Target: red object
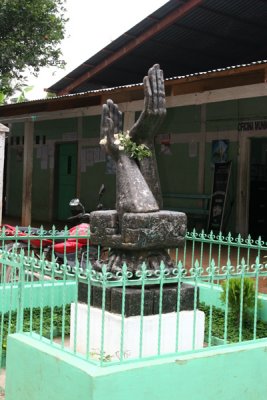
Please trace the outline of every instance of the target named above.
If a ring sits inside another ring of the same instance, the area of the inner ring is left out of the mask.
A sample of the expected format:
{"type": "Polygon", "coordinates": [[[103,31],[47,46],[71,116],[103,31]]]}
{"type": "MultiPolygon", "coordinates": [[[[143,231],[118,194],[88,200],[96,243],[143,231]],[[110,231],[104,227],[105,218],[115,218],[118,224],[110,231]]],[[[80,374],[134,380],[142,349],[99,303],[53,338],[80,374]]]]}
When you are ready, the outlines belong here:
{"type": "Polygon", "coordinates": [[[62,254],[66,254],[75,253],[77,249],[79,249],[83,247],[83,244],[77,241],[75,240],[77,239],[72,239],[72,241],[68,239],[67,241],[60,243],[55,244],[53,247],[55,253],[62,254]]]}
{"type": "Polygon", "coordinates": [[[57,243],[53,245],[53,241],[50,239],[38,239],[38,235],[36,239],[26,239],[30,236],[34,236],[34,232],[30,233],[21,231],[17,228],[13,226],[6,224],[1,227],[0,231],[4,231],[6,236],[11,236],[25,237],[26,240],[21,239],[22,242],[26,243],[30,242],[31,247],[36,248],[44,248],[48,246],[53,246],[55,253],[66,254],[75,253],[79,249],[88,243],[88,238],[78,238],[77,236],[86,236],[89,238],[90,229],[90,225],[87,223],[82,223],[76,226],[75,226],[68,231],[70,237],[63,242],[57,243]],[[76,236],[72,238],[71,236],[76,236]]]}
{"type": "MultiPolygon", "coordinates": [[[[90,225],[87,223],[82,223],[70,229],[69,230],[69,235],[72,236],[88,236],[90,232],[90,225]]],[[[83,238],[79,239],[75,238],[69,238],[68,237],[67,242],[77,242],[82,244],[85,245],[87,244],[88,240],[87,238],[83,238]]]]}
{"type": "MultiPolygon", "coordinates": [[[[1,227],[0,231],[3,231],[4,229],[4,233],[8,236],[16,236],[23,237],[34,236],[34,233],[28,233],[20,231],[13,226],[6,224],[1,227]]],[[[50,245],[52,245],[52,240],[48,239],[31,239],[29,240],[32,247],[37,248],[46,247],[50,245]]],[[[22,238],[22,241],[28,243],[28,240],[23,240],[22,238]]]]}

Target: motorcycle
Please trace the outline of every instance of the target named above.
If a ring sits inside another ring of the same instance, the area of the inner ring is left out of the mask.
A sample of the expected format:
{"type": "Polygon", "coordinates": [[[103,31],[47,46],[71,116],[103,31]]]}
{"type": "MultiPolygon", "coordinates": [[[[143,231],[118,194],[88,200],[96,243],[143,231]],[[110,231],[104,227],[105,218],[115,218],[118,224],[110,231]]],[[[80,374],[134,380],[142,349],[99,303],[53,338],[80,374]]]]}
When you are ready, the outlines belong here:
{"type": "MultiPolygon", "coordinates": [[[[6,252],[13,252],[17,253],[23,251],[24,256],[32,256],[41,259],[67,265],[70,270],[78,264],[84,271],[87,267],[90,260],[91,264],[100,257],[101,250],[98,245],[91,243],[90,238],[90,213],[86,213],[84,207],[78,198],[70,200],[69,206],[71,210],[72,216],[67,219],[72,225],[74,221],[79,223],[66,230],[57,232],[53,231],[48,234],[42,228],[22,227],[16,227],[8,224],[2,225],[1,230],[4,237],[9,236],[11,240],[5,246],[6,252]]],[[[2,281],[8,282],[18,280],[18,271],[12,267],[7,265],[6,269],[0,262],[0,270],[2,281]]],[[[102,209],[101,198],[106,188],[102,184],[98,196],[98,202],[97,209],[102,209]]],[[[33,271],[25,271],[30,275],[31,279],[40,280],[40,274],[33,271]]],[[[51,279],[43,274],[42,274],[42,279],[51,279]]]]}

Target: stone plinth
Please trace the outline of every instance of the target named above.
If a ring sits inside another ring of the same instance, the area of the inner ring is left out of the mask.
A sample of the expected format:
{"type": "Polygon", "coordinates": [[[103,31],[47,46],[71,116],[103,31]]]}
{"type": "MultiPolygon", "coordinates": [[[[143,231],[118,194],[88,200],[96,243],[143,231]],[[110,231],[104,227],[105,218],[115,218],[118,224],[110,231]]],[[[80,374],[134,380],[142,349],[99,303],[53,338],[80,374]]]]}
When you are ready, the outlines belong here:
{"type": "MultiPolygon", "coordinates": [[[[126,317],[133,316],[141,315],[141,303],[142,291],[140,287],[126,287],[125,292],[124,314],[126,317]]],[[[160,289],[158,285],[149,286],[148,284],[144,291],[144,300],[143,315],[155,315],[160,313],[160,289]]],[[[123,289],[120,287],[114,287],[112,288],[107,288],[105,295],[105,310],[117,314],[122,314],[122,301],[123,289]]],[[[177,311],[177,284],[169,284],[164,286],[162,294],[162,302],[161,313],[169,313],[177,311]]],[[[195,291],[194,287],[186,284],[182,284],[180,290],[180,304],[179,311],[192,310],[194,309],[195,291]]],[[[92,287],[91,305],[96,308],[102,309],[102,287],[92,287]]],[[[80,283],[79,285],[78,298],[80,302],[87,303],[87,284],[80,283]]]]}
{"type": "Polygon", "coordinates": [[[101,333],[104,332],[104,339],[103,343],[104,351],[104,356],[113,359],[120,358],[120,351],[122,347],[123,359],[132,358],[139,358],[141,349],[141,357],[154,356],[158,355],[158,349],[163,354],[173,353],[177,351],[188,351],[202,348],[204,343],[204,328],[205,316],[204,312],[198,310],[194,311],[181,311],[178,316],[176,312],[159,315],[144,316],[142,319],[142,331],[140,330],[141,316],[136,316],[124,318],[120,315],[104,311],[104,330],[102,326],[103,319],[102,310],[90,306],[90,331],[87,330],[88,306],[85,304],[78,304],[77,309],[75,304],[72,304],[71,311],[71,325],[70,344],[73,348],[74,342],[74,337],[76,336],[77,351],[83,354],[86,353],[87,345],[89,342],[91,356],[99,357],[101,349],[101,333]],[[122,331],[123,326],[123,344],[121,347],[122,331]],[[87,332],[90,336],[88,339],[87,332]],[[158,347],[160,342],[160,350],[158,347]]]}
{"type": "Polygon", "coordinates": [[[127,213],[123,214],[121,222],[121,233],[119,233],[117,212],[114,210],[108,210],[106,211],[95,211],[90,214],[90,220],[91,238],[92,242],[101,244],[102,246],[119,249],[126,249],[133,250],[163,248],[171,248],[183,245],[186,232],[187,219],[185,214],[180,212],[164,211],[141,213],[127,213]]]}

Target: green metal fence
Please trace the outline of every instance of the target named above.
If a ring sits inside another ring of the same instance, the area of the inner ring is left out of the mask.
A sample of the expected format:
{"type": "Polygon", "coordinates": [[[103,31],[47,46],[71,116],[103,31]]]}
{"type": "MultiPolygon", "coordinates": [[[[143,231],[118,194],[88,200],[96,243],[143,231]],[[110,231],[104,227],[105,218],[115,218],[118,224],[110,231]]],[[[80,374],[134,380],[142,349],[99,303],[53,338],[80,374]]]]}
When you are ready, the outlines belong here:
{"type": "MultiPolygon", "coordinates": [[[[96,271],[92,268],[90,252],[91,246],[88,235],[72,235],[71,239],[78,243],[81,237],[85,239],[84,246],[75,250],[73,259],[68,263],[67,250],[62,257],[58,257],[52,246],[59,241],[55,231],[46,233],[42,229],[37,236],[41,244],[37,252],[32,244],[36,237],[30,233],[22,238],[17,232],[11,237],[2,232],[1,237],[3,248],[0,253],[1,280],[0,301],[0,349],[3,358],[6,348],[6,338],[9,333],[23,332],[39,340],[83,358],[89,362],[105,366],[136,361],[149,357],[155,359],[179,353],[204,351],[217,344],[226,346],[246,341],[255,341],[259,338],[267,337],[267,325],[260,317],[260,311],[263,306],[259,294],[267,292],[267,245],[260,240],[226,237],[194,232],[187,234],[184,248],[170,251],[171,256],[175,261],[175,269],[168,271],[163,264],[158,271],[149,271],[144,263],[134,276],[125,264],[121,271],[115,274],[111,273],[104,264],[101,271],[96,271]],[[201,286],[204,282],[211,295],[221,286],[220,299],[224,308],[217,308],[212,301],[206,300],[206,304],[202,303],[201,286]],[[47,254],[43,249],[49,239],[51,248],[47,254]]],[[[66,231],[60,239],[67,249],[67,242],[70,236],[66,231]]]]}

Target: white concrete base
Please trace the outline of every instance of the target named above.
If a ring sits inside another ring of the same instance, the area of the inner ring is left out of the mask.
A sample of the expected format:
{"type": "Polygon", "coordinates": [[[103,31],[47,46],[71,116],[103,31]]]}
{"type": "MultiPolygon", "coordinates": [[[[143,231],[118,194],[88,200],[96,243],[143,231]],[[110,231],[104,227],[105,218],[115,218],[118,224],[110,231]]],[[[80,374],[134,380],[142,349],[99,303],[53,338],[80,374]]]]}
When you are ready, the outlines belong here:
{"type": "MultiPolygon", "coordinates": [[[[159,351],[158,337],[160,320],[159,315],[143,316],[142,338],[140,328],[141,316],[135,316],[122,319],[121,315],[115,314],[105,311],[104,314],[104,347],[105,356],[112,358],[120,358],[121,341],[123,340],[123,358],[131,358],[153,356],[158,354],[165,354],[202,348],[204,343],[204,328],[205,316],[204,312],[197,310],[195,314],[195,335],[193,344],[194,315],[194,311],[181,311],[179,314],[179,329],[178,342],[176,345],[176,339],[177,313],[162,314],[160,332],[161,332],[160,349],[159,351]],[[122,324],[124,324],[124,335],[122,340],[122,324]],[[142,345],[141,355],[140,353],[140,338],[142,345]]],[[[80,303],[77,305],[71,304],[71,319],[70,348],[74,348],[74,339],[76,334],[76,351],[85,354],[88,347],[91,356],[99,356],[101,347],[102,310],[97,308],[90,307],[90,312],[87,304],[80,303]],[[88,315],[89,311],[90,324],[89,337],[87,337],[88,315]]]]}

